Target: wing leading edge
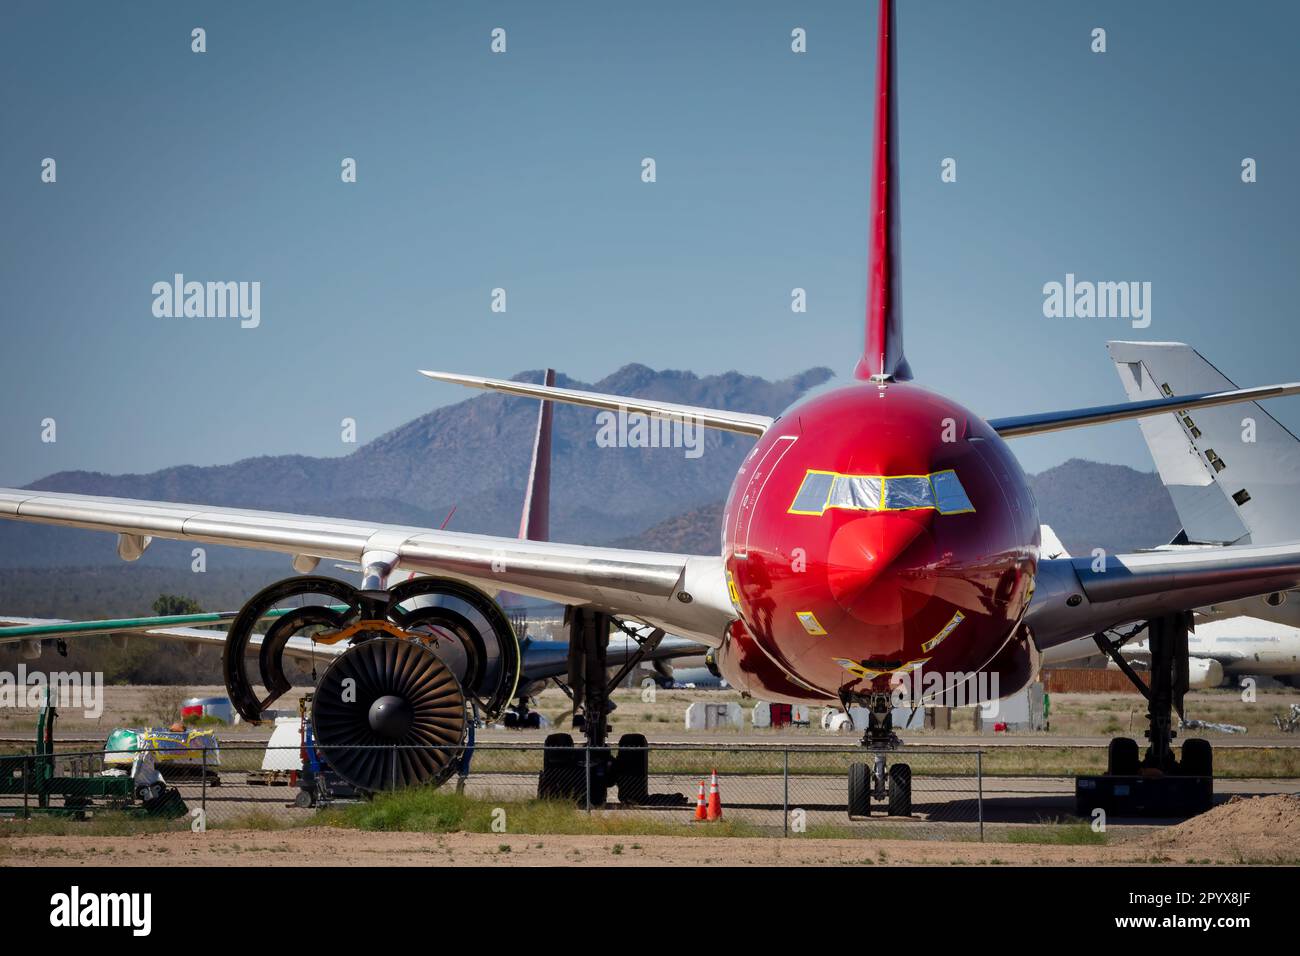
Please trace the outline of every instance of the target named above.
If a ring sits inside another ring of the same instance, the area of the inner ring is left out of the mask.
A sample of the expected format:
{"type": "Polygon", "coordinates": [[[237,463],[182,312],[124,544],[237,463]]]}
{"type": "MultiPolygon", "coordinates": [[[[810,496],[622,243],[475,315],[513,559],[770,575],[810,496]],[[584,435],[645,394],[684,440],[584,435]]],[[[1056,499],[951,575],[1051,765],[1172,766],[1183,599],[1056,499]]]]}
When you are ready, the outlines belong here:
{"type": "Polygon", "coordinates": [[[447,575],[474,583],[493,593],[501,589],[628,616],[710,644],[717,644],[733,615],[720,558],[692,556],[541,542],[326,517],[59,493],[0,489],[0,518],[110,532],[144,539],[156,537],[361,563],[369,552],[396,553],[398,570],[447,575]]]}
{"type": "Polygon", "coordinates": [[[444,372],[421,370],[421,374],[431,379],[518,396],[543,399],[619,412],[643,414],[654,418],[724,430],[759,437],[773,424],[773,419],[767,416],[672,403],[649,399],[583,391],[552,386],[444,372]]]}
{"type": "Polygon", "coordinates": [[[1090,558],[1062,558],[1040,561],[1034,597],[1025,619],[1040,652],[1119,625],[1300,586],[1300,541],[1266,546],[1245,545],[1180,552],[1161,551],[1090,558]]]}
{"type": "Polygon", "coordinates": [[[1081,408],[988,420],[988,424],[1003,438],[1019,437],[1118,421],[1143,418],[1168,412],[1225,405],[1300,394],[1300,383],[1283,384],[1237,389],[1081,408]]]}

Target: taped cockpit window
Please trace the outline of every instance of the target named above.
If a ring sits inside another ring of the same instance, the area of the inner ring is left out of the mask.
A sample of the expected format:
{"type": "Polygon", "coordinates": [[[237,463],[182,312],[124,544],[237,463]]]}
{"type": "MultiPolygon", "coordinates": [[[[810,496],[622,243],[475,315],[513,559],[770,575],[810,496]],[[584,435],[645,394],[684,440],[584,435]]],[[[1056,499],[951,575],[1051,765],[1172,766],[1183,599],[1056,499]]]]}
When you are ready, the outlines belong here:
{"type": "Polygon", "coordinates": [[[884,506],[886,510],[898,510],[928,508],[935,508],[935,495],[928,476],[900,476],[885,479],[884,506]]]}
{"type": "Polygon", "coordinates": [[[832,509],[859,511],[934,509],[945,515],[966,513],[975,511],[954,471],[947,470],[931,475],[878,476],[846,475],[825,471],[808,471],[788,513],[819,516],[832,509]]]}
{"type": "Polygon", "coordinates": [[[852,476],[841,475],[835,477],[826,507],[859,510],[878,510],[881,504],[881,478],[872,476],[852,476]]]}
{"type": "Polygon", "coordinates": [[[835,477],[832,473],[809,471],[806,475],[793,504],[789,508],[789,513],[819,515],[824,512],[835,477]]]}
{"type": "Polygon", "coordinates": [[[954,471],[948,470],[931,474],[931,482],[934,489],[937,510],[942,514],[954,514],[971,512],[975,510],[954,471]]]}

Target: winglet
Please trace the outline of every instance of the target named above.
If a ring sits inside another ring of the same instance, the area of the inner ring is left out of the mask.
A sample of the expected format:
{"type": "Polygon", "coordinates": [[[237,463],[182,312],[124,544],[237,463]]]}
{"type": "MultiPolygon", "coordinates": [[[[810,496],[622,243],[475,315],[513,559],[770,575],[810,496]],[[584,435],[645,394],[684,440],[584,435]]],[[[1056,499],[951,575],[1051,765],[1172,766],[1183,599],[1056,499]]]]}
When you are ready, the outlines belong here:
{"type": "Polygon", "coordinates": [[[869,268],[864,352],[857,362],[854,374],[857,379],[868,380],[876,376],[905,380],[913,377],[903,353],[899,266],[899,205],[895,17],[894,0],[880,0],[880,4],[869,246],[869,268]]]}
{"type": "MultiPolygon", "coordinates": [[[[553,405],[550,400],[543,399],[540,404],[537,427],[518,537],[523,540],[546,541],[549,536],[549,516],[553,405]]],[[[555,369],[547,368],[544,374],[543,386],[552,388],[555,383],[555,369]]]]}

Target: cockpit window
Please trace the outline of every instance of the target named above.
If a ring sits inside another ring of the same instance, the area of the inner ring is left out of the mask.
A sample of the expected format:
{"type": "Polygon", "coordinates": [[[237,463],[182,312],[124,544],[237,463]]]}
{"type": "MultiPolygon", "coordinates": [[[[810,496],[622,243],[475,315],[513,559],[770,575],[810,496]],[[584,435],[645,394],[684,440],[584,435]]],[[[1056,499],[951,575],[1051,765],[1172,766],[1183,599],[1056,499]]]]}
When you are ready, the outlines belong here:
{"type": "Polygon", "coordinates": [[[899,510],[935,507],[935,495],[928,476],[900,476],[885,479],[885,499],[884,506],[886,510],[899,510]]]}
{"type": "Polygon", "coordinates": [[[937,510],[942,514],[956,514],[970,512],[975,510],[954,471],[948,470],[935,473],[929,477],[935,492],[937,510]]]}
{"type": "Polygon", "coordinates": [[[828,505],[828,496],[836,477],[833,473],[828,472],[808,471],[794,502],[789,510],[789,513],[818,515],[822,514],[828,505]]]}
{"type": "Polygon", "coordinates": [[[860,510],[874,510],[880,507],[882,491],[882,479],[877,477],[836,475],[834,479],[827,507],[860,510]]]}
{"type": "Polygon", "coordinates": [[[831,509],[874,511],[933,509],[945,515],[971,512],[975,510],[953,470],[946,470],[927,475],[879,476],[847,475],[826,471],[808,470],[789,510],[792,514],[820,515],[831,509]]]}

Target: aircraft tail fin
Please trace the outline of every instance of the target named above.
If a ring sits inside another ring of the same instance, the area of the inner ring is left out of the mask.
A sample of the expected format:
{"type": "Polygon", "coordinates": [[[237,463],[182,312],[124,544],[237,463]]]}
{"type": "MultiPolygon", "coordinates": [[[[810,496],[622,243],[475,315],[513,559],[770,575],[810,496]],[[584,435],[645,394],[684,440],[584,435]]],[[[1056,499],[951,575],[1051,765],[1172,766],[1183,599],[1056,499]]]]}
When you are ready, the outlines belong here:
{"type": "Polygon", "coordinates": [[[1052,528],[1043,523],[1040,527],[1040,554],[1045,559],[1067,558],[1071,556],[1066,548],[1052,528]]]}
{"type": "Polygon", "coordinates": [[[857,379],[868,380],[878,375],[899,380],[911,379],[912,374],[903,353],[900,283],[900,255],[899,181],[896,58],[896,14],[894,0],[880,0],[880,5],[869,236],[869,267],[865,343],[854,372],[857,379]]]}
{"type": "MultiPolygon", "coordinates": [[[[549,514],[553,411],[553,404],[550,400],[542,399],[540,406],[531,462],[526,488],[518,537],[523,540],[546,541],[549,537],[549,514]]],[[[549,388],[555,385],[555,369],[546,368],[542,385],[549,388]]]]}
{"type": "MultiPolygon", "coordinates": [[[[1300,538],[1300,441],[1256,402],[1186,410],[1139,420],[1143,436],[1182,522],[1184,532],[1178,538],[1193,543],[1236,543],[1273,544],[1300,538]]],[[[1233,383],[1199,353],[1183,343],[1108,342],[1108,351],[1130,400],[1137,401],[1234,389],[1233,383]]]]}

